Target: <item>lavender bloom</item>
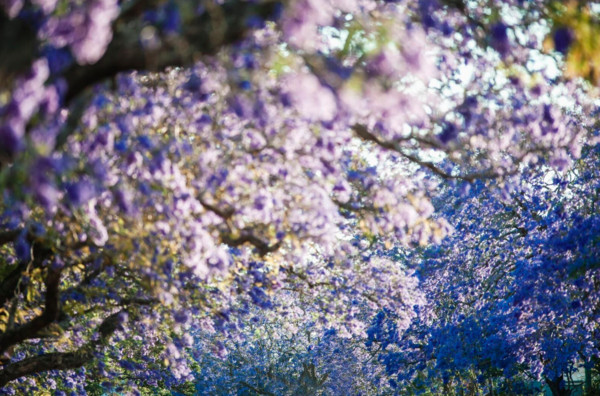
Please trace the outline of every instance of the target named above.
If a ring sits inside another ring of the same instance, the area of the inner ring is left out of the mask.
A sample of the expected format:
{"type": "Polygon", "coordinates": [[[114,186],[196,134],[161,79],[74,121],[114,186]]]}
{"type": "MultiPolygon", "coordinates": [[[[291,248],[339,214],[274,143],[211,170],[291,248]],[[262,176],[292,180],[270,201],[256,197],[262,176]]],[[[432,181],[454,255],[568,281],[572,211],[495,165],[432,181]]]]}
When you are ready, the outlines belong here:
{"type": "Polygon", "coordinates": [[[0,7],[2,7],[6,13],[10,18],[12,18],[16,17],[21,10],[24,4],[24,0],[0,0],[0,7]]]}
{"type": "Polygon", "coordinates": [[[491,27],[490,32],[490,38],[491,46],[503,57],[507,56],[510,50],[510,44],[508,34],[508,29],[507,25],[501,22],[498,22],[491,27]]]}
{"type": "Polygon", "coordinates": [[[70,183],[65,186],[67,197],[72,204],[76,206],[80,206],[86,203],[96,195],[96,190],[92,183],[86,180],[81,180],[74,183],[70,183]]]}
{"type": "Polygon", "coordinates": [[[553,38],[556,51],[560,52],[564,55],[566,55],[569,49],[575,40],[575,36],[573,32],[570,28],[566,27],[557,28],[553,34],[553,38]]]}

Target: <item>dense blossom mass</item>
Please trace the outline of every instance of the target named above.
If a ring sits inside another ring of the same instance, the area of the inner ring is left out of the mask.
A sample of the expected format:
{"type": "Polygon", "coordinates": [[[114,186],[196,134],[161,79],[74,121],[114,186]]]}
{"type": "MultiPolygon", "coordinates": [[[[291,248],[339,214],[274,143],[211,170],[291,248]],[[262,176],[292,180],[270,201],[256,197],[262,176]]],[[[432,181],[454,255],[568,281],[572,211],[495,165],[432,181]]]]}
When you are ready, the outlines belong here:
{"type": "Polygon", "coordinates": [[[591,366],[598,353],[598,268],[594,261],[597,254],[597,186],[597,147],[586,147],[576,166],[566,173],[537,170],[530,174],[520,190],[508,197],[499,198],[477,186],[468,192],[458,193],[449,190],[440,204],[443,212],[455,218],[456,233],[442,244],[416,253],[420,277],[429,302],[406,332],[379,333],[394,317],[388,315],[379,322],[373,322],[369,335],[373,343],[384,346],[386,350],[380,357],[388,371],[412,386],[424,387],[426,382],[411,382],[426,370],[430,381],[437,382],[442,394],[451,384],[472,392],[474,387],[489,392],[495,389],[504,393],[523,392],[528,374],[545,380],[559,391],[562,379],[574,373],[583,365],[591,366]],[[465,381],[470,376],[476,376],[477,381],[465,381]]]}
{"type": "Polygon", "coordinates": [[[0,187],[0,394],[155,394],[162,391],[189,394],[291,394],[526,394],[544,382],[554,395],[569,395],[569,378],[582,366],[587,370],[586,391],[591,392],[591,371],[599,361],[598,164],[593,38],[598,6],[547,1],[326,0],[82,1],[0,0],[0,187]]]}

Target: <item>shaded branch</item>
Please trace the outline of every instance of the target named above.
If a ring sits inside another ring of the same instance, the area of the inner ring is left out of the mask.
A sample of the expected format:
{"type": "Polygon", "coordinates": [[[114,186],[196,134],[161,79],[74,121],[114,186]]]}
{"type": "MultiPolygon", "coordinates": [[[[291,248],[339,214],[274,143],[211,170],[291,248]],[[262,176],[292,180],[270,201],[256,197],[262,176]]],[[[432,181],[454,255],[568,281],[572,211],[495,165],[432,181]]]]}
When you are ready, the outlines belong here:
{"type": "MultiPolygon", "coordinates": [[[[0,282],[0,306],[4,306],[10,299],[14,297],[18,289],[20,280],[23,274],[27,269],[30,263],[22,261],[0,282]]],[[[40,266],[45,259],[49,258],[52,253],[51,250],[38,243],[34,243],[32,248],[33,250],[33,259],[32,268],[36,268],[40,266]]]]}
{"type": "Polygon", "coordinates": [[[51,370],[65,370],[79,368],[94,358],[93,354],[96,348],[107,340],[121,325],[121,314],[126,312],[126,309],[106,317],[97,329],[100,336],[97,340],[91,341],[77,350],[76,351],[60,353],[49,353],[28,358],[22,360],[5,366],[0,372],[0,387],[4,386],[9,382],[22,377],[39,373],[51,370]]]}
{"type": "Polygon", "coordinates": [[[17,229],[13,230],[9,230],[0,232],[0,245],[2,245],[15,241],[21,232],[21,230],[17,229]]]}
{"type": "Polygon", "coordinates": [[[0,37],[3,37],[0,41],[0,88],[6,88],[14,83],[16,77],[29,67],[36,57],[38,44],[36,33],[30,24],[25,19],[19,18],[11,19],[0,9],[0,37]]]}
{"type": "MultiPolygon", "coordinates": [[[[72,286],[62,292],[67,295],[76,292],[83,293],[85,286],[87,286],[103,272],[107,266],[113,265],[113,261],[111,257],[107,255],[103,255],[103,259],[101,264],[95,268],[91,269],[85,276],[84,278],[79,284],[72,286]]],[[[91,263],[97,256],[93,255],[80,262],[83,264],[91,263]]]]}
{"type": "Polygon", "coordinates": [[[151,305],[160,303],[160,300],[157,298],[149,298],[133,297],[131,298],[125,298],[121,299],[118,303],[119,306],[125,306],[134,304],[139,305],[151,305]]]}
{"type": "Polygon", "coordinates": [[[4,306],[9,300],[15,296],[22,274],[25,272],[29,263],[27,262],[21,261],[2,281],[0,284],[0,306],[4,306]]]}
{"type": "MultiPolygon", "coordinates": [[[[162,37],[161,43],[155,48],[144,47],[139,39],[139,32],[131,29],[116,30],[115,35],[104,56],[94,65],[74,65],[63,74],[68,86],[64,102],[68,103],[88,87],[122,72],[135,70],[160,71],[170,66],[180,66],[192,64],[197,56],[203,54],[213,54],[223,47],[243,39],[252,29],[249,19],[255,17],[266,19],[271,18],[280,6],[280,1],[271,0],[259,3],[235,0],[230,0],[219,6],[215,6],[218,12],[204,12],[183,25],[181,35],[169,37],[162,37]]],[[[135,6],[122,14],[121,18],[129,18],[137,12],[135,6]]],[[[114,26],[120,22],[118,18],[114,26]]]]}
{"type": "MultiPolygon", "coordinates": [[[[296,271],[292,268],[288,266],[282,266],[281,269],[291,275],[295,276],[299,279],[307,284],[310,289],[312,289],[316,287],[325,286],[332,288],[336,286],[329,282],[311,282],[309,278],[306,274],[296,271]]],[[[299,291],[294,289],[290,289],[294,291],[299,291]]]]}
{"type": "MultiPolygon", "coordinates": [[[[249,243],[255,247],[261,256],[263,256],[280,248],[282,241],[279,241],[274,244],[270,244],[251,232],[250,230],[246,229],[241,231],[239,236],[233,238],[231,231],[231,224],[226,223],[227,229],[231,232],[223,232],[221,235],[222,242],[231,246],[234,247],[240,246],[246,243],[249,243]]],[[[207,202],[201,197],[197,198],[206,210],[214,213],[222,219],[226,221],[230,220],[235,213],[235,209],[231,207],[227,207],[223,209],[207,202]]]]}
{"type": "Polygon", "coordinates": [[[372,142],[383,148],[396,152],[408,160],[424,168],[428,169],[437,175],[447,180],[455,179],[456,180],[462,180],[470,182],[480,179],[492,179],[501,176],[502,174],[490,169],[483,171],[460,175],[456,175],[445,171],[432,162],[423,160],[415,155],[405,152],[397,142],[388,141],[382,140],[368,130],[364,125],[356,124],[352,128],[356,135],[366,141],[372,142]]]}
{"type": "Polygon", "coordinates": [[[238,237],[232,237],[231,234],[225,234],[221,236],[222,242],[231,246],[234,247],[240,246],[246,243],[249,243],[255,247],[261,256],[263,256],[271,252],[273,252],[279,249],[283,241],[279,241],[274,244],[270,244],[247,230],[243,230],[238,237]]]}
{"type": "Polygon", "coordinates": [[[0,355],[11,346],[28,339],[35,338],[39,331],[58,319],[60,308],[59,292],[60,278],[62,272],[62,268],[56,269],[49,268],[46,278],[46,290],[44,311],[38,316],[26,323],[13,329],[8,330],[0,336],[0,355]]]}
{"type": "Polygon", "coordinates": [[[235,212],[235,208],[229,207],[222,209],[216,206],[217,205],[210,204],[201,197],[199,197],[198,200],[203,206],[206,209],[214,213],[218,216],[224,220],[227,220],[231,218],[235,212]]]}
{"type": "Polygon", "coordinates": [[[245,381],[239,381],[239,384],[245,387],[259,395],[275,396],[276,395],[266,390],[260,389],[253,386],[247,382],[245,381]]]}

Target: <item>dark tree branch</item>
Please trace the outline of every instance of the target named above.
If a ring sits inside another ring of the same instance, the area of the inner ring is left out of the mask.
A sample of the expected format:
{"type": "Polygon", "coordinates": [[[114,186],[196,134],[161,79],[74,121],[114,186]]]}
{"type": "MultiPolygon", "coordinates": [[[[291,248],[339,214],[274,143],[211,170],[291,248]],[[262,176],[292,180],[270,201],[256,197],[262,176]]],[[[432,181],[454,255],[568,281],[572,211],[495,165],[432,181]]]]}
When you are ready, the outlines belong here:
{"type": "MultiPolygon", "coordinates": [[[[111,257],[107,255],[102,255],[103,257],[102,263],[96,268],[91,269],[85,276],[83,280],[78,284],[70,287],[62,292],[65,294],[69,294],[75,292],[83,293],[85,287],[87,286],[103,272],[107,266],[113,265],[114,263],[111,257]]],[[[80,262],[86,264],[93,262],[97,256],[93,255],[80,262]]]]}
{"type": "Polygon", "coordinates": [[[0,306],[4,306],[10,299],[14,297],[19,284],[19,281],[24,271],[26,271],[27,267],[29,263],[21,261],[17,264],[16,268],[11,271],[2,281],[0,284],[0,306]]]}
{"type": "Polygon", "coordinates": [[[372,213],[376,212],[376,208],[371,205],[367,205],[363,202],[354,201],[342,202],[336,199],[333,199],[332,202],[341,209],[350,212],[370,212],[372,213]]]}
{"type": "Polygon", "coordinates": [[[50,353],[32,357],[7,365],[0,372],[0,387],[4,386],[9,382],[22,377],[39,373],[51,370],[65,370],[78,368],[93,359],[93,354],[97,347],[106,341],[120,327],[121,323],[120,314],[128,311],[123,310],[106,317],[98,328],[99,338],[88,343],[77,350],[72,352],[58,353],[50,353]]]}
{"type": "Polygon", "coordinates": [[[232,237],[231,234],[224,234],[221,236],[222,242],[231,246],[234,247],[240,246],[246,243],[249,243],[255,247],[260,255],[263,256],[271,252],[273,252],[279,249],[283,241],[279,241],[274,244],[270,244],[247,230],[243,230],[238,237],[232,237]]]}
{"type": "Polygon", "coordinates": [[[499,177],[503,175],[492,169],[466,174],[451,174],[439,168],[435,163],[423,160],[414,155],[404,151],[397,142],[394,142],[382,140],[368,130],[364,125],[356,124],[352,128],[358,137],[366,141],[372,142],[383,148],[396,152],[408,160],[424,168],[428,169],[435,174],[447,180],[456,179],[471,182],[480,179],[491,179],[499,177]]]}
{"type": "Polygon", "coordinates": [[[60,148],[79,125],[79,121],[89,102],[82,93],[88,88],[100,82],[114,77],[121,72],[132,71],[147,71],[152,72],[161,71],[170,66],[192,65],[199,55],[214,54],[222,47],[237,42],[247,35],[252,29],[248,22],[253,16],[267,19],[275,14],[282,1],[267,0],[259,4],[237,0],[230,0],[219,6],[215,5],[219,12],[206,12],[185,23],[181,35],[162,37],[159,46],[151,48],[144,47],[139,38],[139,28],[118,28],[123,25],[140,23],[132,20],[139,17],[146,10],[156,6],[157,1],[147,0],[133,1],[123,6],[126,8],[115,22],[114,36],[104,55],[97,63],[90,65],[73,65],[60,76],[68,83],[64,99],[64,104],[71,108],[66,124],[57,137],[55,149],[60,148]],[[219,15],[219,35],[214,34],[215,22],[215,14],[219,15]]]}
{"type": "MultiPolygon", "coordinates": [[[[231,246],[234,247],[240,246],[246,243],[249,243],[255,247],[261,256],[263,256],[280,248],[282,241],[279,241],[274,244],[270,244],[254,234],[248,228],[241,231],[239,236],[233,237],[231,232],[222,232],[221,237],[222,242],[231,246]]],[[[222,209],[215,205],[209,203],[204,200],[202,196],[198,198],[204,208],[214,213],[226,222],[231,219],[235,212],[235,208],[229,207],[222,209]]],[[[227,223],[227,229],[231,230],[231,225],[227,223]]]]}
{"type": "Polygon", "coordinates": [[[92,358],[91,352],[84,348],[73,352],[61,353],[49,353],[26,359],[20,361],[6,366],[0,373],[0,388],[9,382],[24,376],[51,370],[60,369],[64,370],[73,369],[80,367],[92,358]]]}
{"type": "MultiPolygon", "coordinates": [[[[318,287],[324,286],[332,288],[336,286],[329,282],[311,282],[308,275],[300,272],[295,271],[294,269],[289,266],[282,266],[281,269],[291,275],[296,277],[308,285],[309,288],[312,289],[318,287]]],[[[293,290],[296,291],[298,290],[293,290]]]]}
{"type": "Polygon", "coordinates": [[[201,204],[208,210],[214,213],[218,216],[224,220],[227,220],[231,218],[235,212],[236,211],[232,207],[228,207],[224,209],[222,209],[216,206],[217,205],[210,204],[203,199],[203,197],[199,197],[198,199],[201,204]]]}
{"type": "Polygon", "coordinates": [[[0,9],[0,37],[3,37],[0,41],[0,88],[4,88],[10,86],[14,81],[16,77],[29,67],[34,60],[37,54],[37,40],[36,33],[28,23],[24,19],[18,18],[9,19],[7,15],[0,9]]]}
{"type": "MultiPolygon", "coordinates": [[[[88,87],[122,72],[135,70],[160,71],[170,66],[179,66],[192,64],[197,55],[216,53],[220,48],[238,41],[245,37],[252,29],[249,23],[250,18],[256,17],[266,19],[272,17],[280,5],[280,1],[270,0],[259,3],[235,0],[230,0],[210,11],[202,13],[185,24],[180,35],[171,37],[163,37],[159,46],[155,48],[144,47],[139,41],[139,32],[125,29],[121,33],[118,29],[104,56],[96,64],[83,66],[75,65],[67,70],[63,76],[69,85],[64,102],[68,103],[88,87]]],[[[135,4],[120,17],[128,19],[137,13],[135,4]]]]}
{"type": "Polygon", "coordinates": [[[149,298],[134,297],[130,298],[122,298],[118,303],[119,306],[126,306],[135,304],[136,305],[145,305],[147,306],[156,304],[160,303],[160,300],[156,298],[149,298]]]}
{"type": "Polygon", "coordinates": [[[35,338],[38,332],[53,322],[56,321],[60,312],[59,287],[62,268],[56,269],[49,268],[46,277],[46,290],[44,311],[38,316],[26,323],[13,329],[8,330],[0,336],[0,354],[7,350],[8,348],[25,340],[35,338]]]}
{"type": "Polygon", "coordinates": [[[245,387],[259,395],[275,396],[276,395],[266,390],[257,388],[257,387],[252,386],[252,385],[245,381],[239,381],[239,384],[245,387]]]}
{"type": "MultiPolygon", "coordinates": [[[[14,297],[18,289],[20,280],[23,274],[27,269],[30,263],[21,261],[0,283],[0,306],[4,306],[10,299],[14,297]]],[[[39,267],[45,259],[47,259],[52,254],[51,250],[39,243],[33,243],[33,259],[32,268],[39,267]]]]}
{"type": "Polygon", "coordinates": [[[11,242],[15,241],[21,232],[21,230],[17,229],[15,230],[9,230],[0,232],[0,246],[11,242]]]}

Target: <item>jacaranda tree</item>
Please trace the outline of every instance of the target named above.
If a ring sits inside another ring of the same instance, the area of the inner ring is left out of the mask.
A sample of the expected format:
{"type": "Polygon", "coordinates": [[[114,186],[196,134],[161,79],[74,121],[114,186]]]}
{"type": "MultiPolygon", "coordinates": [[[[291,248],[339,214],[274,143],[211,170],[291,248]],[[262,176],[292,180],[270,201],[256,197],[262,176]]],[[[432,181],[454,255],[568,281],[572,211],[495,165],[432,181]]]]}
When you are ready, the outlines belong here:
{"type": "MultiPolygon", "coordinates": [[[[66,392],[154,392],[157,385],[174,389],[196,379],[195,337],[216,330],[215,346],[232,347],[257,311],[285,318],[300,303],[313,313],[314,331],[333,331],[344,338],[365,337],[372,314],[388,312],[399,335],[420,319],[427,295],[410,263],[397,259],[425,245],[439,243],[454,229],[443,213],[436,213],[431,199],[446,182],[480,183],[493,191],[509,195],[531,184],[535,173],[574,171],[583,147],[594,143],[595,23],[595,6],[586,2],[521,1],[241,0],[90,0],[2,0],[0,18],[0,212],[0,385],[3,393],[66,392]]],[[[574,254],[558,242],[579,226],[594,241],[593,225],[571,218],[548,225],[545,235],[524,251],[549,244],[555,247],[518,266],[525,273],[517,291],[503,298],[516,301],[506,314],[551,324],[552,317],[533,317],[548,302],[526,292],[534,289],[583,308],[581,316],[551,305],[563,333],[594,314],[580,301],[596,297],[597,288],[580,297],[565,268],[574,254]],[[542,262],[554,262],[561,276],[550,275],[542,262]]],[[[540,346],[542,369],[531,369],[553,382],[578,353],[588,353],[592,327],[582,327],[571,335],[578,342],[566,354],[551,346],[540,346]]],[[[553,340],[550,325],[523,333],[523,342],[553,340]]],[[[478,290],[489,286],[496,297],[480,300],[501,305],[503,289],[487,276],[478,290]]],[[[547,214],[524,200],[525,210],[543,217],[547,214]]],[[[583,274],[595,254],[585,246],[583,274]]],[[[521,360],[531,365],[539,351],[532,349],[521,360]]],[[[447,262],[446,271],[464,271],[461,263],[447,262]]],[[[313,364],[306,375],[322,379],[313,364]]],[[[531,187],[531,203],[542,192],[531,187]]],[[[504,272],[505,262],[490,271],[504,272]]]]}
{"type": "Polygon", "coordinates": [[[428,303],[420,309],[418,317],[404,333],[382,331],[393,323],[393,314],[372,322],[369,332],[371,343],[385,348],[379,358],[393,378],[413,389],[463,389],[464,393],[537,394],[531,384],[535,379],[546,383],[554,395],[570,395],[564,381],[580,367],[591,369],[597,361],[600,346],[597,340],[599,315],[598,207],[598,148],[588,146],[575,166],[567,173],[536,169],[514,192],[501,196],[485,191],[479,182],[471,190],[452,188],[443,194],[440,209],[456,227],[455,234],[441,244],[418,253],[414,260],[420,262],[419,273],[428,303]]]}

